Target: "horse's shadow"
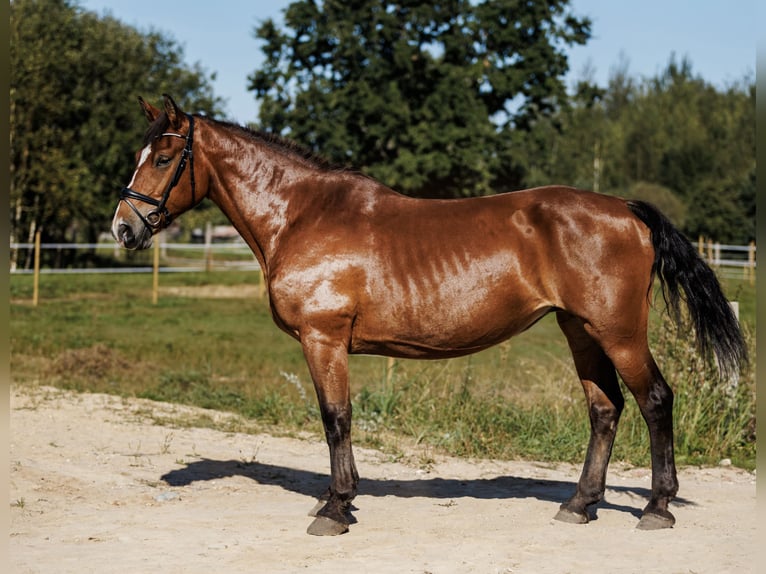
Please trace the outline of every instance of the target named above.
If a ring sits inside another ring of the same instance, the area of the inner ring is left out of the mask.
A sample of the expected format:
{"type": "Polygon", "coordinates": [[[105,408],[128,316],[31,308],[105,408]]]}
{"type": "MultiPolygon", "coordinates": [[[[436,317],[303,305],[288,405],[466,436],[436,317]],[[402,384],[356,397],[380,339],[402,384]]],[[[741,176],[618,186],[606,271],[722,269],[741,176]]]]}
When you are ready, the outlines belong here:
{"type": "MultiPolygon", "coordinates": [[[[436,477],[412,479],[360,479],[359,494],[378,497],[393,496],[402,498],[421,497],[440,499],[472,498],[481,499],[513,499],[534,498],[546,502],[562,503],[574,493],[576,486],[575,482],[511,476],[462,480],[436,477]]],[[[329,476],[325,474],[259,462],[244,462],[236,460],[203,459],[187,464],[184,468],[173,470],[163,475],[161,479],[170,486],[183,487],[195,482],[213,480],[236,476],[246,477],[262,485],[277,486],[302,495],[316,497],[323,493],[329,483],[329,476]]],[[[627,513],[640,519],[641,509],[649,499],[651,492],[647,488],[627,486],[615,486],[607,484],[607,496],[590,511],[591,519],[597,519],[595,509],[609,509],[627,513]],[[610,491],[628,494],[636,499],[637,507],[611,503],[607,501],[610,491]]],[[[674,504],[683,506],[695,503],[682,498],[674,498],[674,504]]]]}

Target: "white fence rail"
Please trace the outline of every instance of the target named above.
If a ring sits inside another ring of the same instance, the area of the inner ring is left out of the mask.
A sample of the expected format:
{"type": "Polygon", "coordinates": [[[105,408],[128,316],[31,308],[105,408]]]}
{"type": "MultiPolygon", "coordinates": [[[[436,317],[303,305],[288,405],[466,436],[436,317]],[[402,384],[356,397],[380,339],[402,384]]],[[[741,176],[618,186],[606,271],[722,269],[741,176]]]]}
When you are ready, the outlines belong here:
{"type": "MultiPolygon", "coordinates": [[[[171,272],[207,271],[218,270],[261,270],[248,246],[244,242],[224,243],[164,243],[161,236],[155,239],[155,245],[152,249],[139,252],[123,250],[114,243],[41,243],[39,232],[34,243],[11,243],[11,274],[33,274],[33,305],[37,307],[39,296],[39,280],[41,274],[88,273],[153,273],[152,301],[155,305],[158,300],[160,274],[171,272]],[[113,266],[104,265],[85,267],[70,266],[65,268],[41,265],[44,258],[47,262],[52,258],[42,256],[43,250],[87,250],[103,262],[113,262],[113,266]]],[[[754,242],[747,246],[718,244],[699,238],[698,251],[716,270],[721,275],[748,280],[753,284],[755,280],[756,251],[754,242]]],[[[262,297],[264,284],[259,280],[262,297]]]]}
{"type": "MultiPolygon", "coordinates": [[[[160,272],[187,272],[221,270],[256,270],[260,268],[250,249],[244,242],[203,244],[197,243],[167,243],[159,241],[160,272]]],[[[38,271],[42,274],[111,273],[151,273],[154,269],[152,261],[151,249],[144,252],[129,252],[112,243],[40,243],[39,251],[81,250],[97,254],[106,265],[83,267],[72,266],[56,267],[43,264],[38,271]],[[111,266],[107,261],[114,261],[111,266]]],[[[11,243],[11,274],[34,274],[34,243],[11,243]]],[[[52,259],[40,254],[43,260],[52,259]]]]}
{"type": "Polygon", "coordinates": [[[722,275],[733,278],[738,277],[749,279],[752,283],[755,279],[756,259],[756,246],[753,241],[748,245],[731,245],[718,243],[700,236],[697,243],[698,253],[714,268],[722,275]]]}
{"type": "MultiPolygon", "coordinates": [[[[222,243],[174,243],[159,240],[160,272],[183,272],[221,270],[258,270],[259,266],[248,246],[244,242],[222,243]]],[[[149,252],[129,252],[112,243],[39,243],[39,251],[82,250],[97,254],[104,262],[113,261],[113,266],[83,267],[69,266],[61,269],[43,264],[38,271],[42,274],[88,273],[132,273],[153,271],[152,256],[149,252]]],[[[754,280],[756,264],[756,251],[755,242],[748,245],[733,245],[717,243],[701,238],[697,243],[697,250],[707,262],[723,275],[754,280]]],[[[11,274],[34,274],[34,259],[35,243],[11,243],[11,274]]]]}

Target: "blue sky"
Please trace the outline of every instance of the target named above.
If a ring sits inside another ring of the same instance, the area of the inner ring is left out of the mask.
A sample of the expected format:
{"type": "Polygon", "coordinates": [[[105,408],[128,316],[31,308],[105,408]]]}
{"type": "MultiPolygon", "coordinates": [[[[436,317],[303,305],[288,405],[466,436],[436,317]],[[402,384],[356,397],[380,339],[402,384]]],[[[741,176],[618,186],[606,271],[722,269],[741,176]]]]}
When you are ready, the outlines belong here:
{"type": "MultiPolygon", "coordinates": [[[[589,67],[598,85],[605,85],[613,69],[622,61],[627,62],[629,75],[636,77],[651,77],[662,71],[673,53],[678,58],[689,57],[695,73],[717,86],[724,87],[749,75],[755,76],[757,35],[756,0],[571,0],[570,4],[575,14],[590,17],[593,22],[591,39],[584,47],[569,48],[570,68],[567,84],[572,85],[589,67]]],[[[102,15],[107,12],[119,20],[143,30],[155,29],[174,39],[182,47],[188,64],[199,62],[207,72],[215,72],[214,93],[225,100],[228,119],[243,123],[257,121],[257,106],[253,93],[247,91],[247,77],[263,62],[259,44],[253,36],[253,31],[260,21],[271,17],[278,21],[289,0],[219,0],[214,3],[207,0],[186,0],[180,3],[151,0],[79,0],[82,7],[102,15]]],[[[160,94],[136,94],[155,101],[160,94]]]]}

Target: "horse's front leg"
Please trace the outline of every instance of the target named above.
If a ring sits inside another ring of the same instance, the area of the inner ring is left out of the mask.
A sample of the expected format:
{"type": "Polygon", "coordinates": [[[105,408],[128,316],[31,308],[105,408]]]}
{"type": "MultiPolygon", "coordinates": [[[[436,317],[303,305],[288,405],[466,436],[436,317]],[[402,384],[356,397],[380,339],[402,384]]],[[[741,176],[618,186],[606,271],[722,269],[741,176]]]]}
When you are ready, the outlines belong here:
{"type": "Polygon", "coordinates": [[[351,502],[356,495],[359,477],[354,461],[350,434],[352,413],[349,388],[347,344],[343,341],[336,341],[318,334],[302,337],[303,350],[314,382],[331,459],[331,483],[327,494],[321,498],[322,505],[315,513],[316,518],[307,530],[310,535],[337,535],[347,532],[349,523],[348,512],[351,502]]]}

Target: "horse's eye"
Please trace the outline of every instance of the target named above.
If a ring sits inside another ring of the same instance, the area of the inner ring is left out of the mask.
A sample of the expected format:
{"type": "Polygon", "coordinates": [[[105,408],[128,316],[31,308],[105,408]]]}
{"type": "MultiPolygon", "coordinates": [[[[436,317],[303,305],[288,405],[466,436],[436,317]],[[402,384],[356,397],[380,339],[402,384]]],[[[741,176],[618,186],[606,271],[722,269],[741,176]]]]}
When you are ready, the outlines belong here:
{"type": "Polygon", "coordinates": [[[171,158],[164,156],[159,156],[156,161],[156,167],[164,167],[170,164],[171,162],[171,158]]]}

